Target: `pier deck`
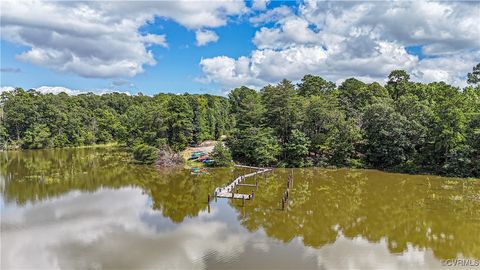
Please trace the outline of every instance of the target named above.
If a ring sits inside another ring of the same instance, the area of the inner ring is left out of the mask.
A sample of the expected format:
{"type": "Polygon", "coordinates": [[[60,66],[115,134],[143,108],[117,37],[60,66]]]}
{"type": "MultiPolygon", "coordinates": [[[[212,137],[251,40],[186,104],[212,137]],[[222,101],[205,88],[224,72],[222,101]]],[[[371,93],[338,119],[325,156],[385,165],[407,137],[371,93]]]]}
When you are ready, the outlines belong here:
{"type": "Polygon", "coordinates": [[[271,171],[273,169],[267,168],[253,167],[241,165],[235,165],[236,167],[256,169],[257,171],[237,177],[229,184],[223,187],[218,187],[215,189],[214,196],[218,198],[224,198],[243,199],[248,200],[252,198],[252,194],[244,194],[234,193],[236,186],[245,186],[256,187],[256,184],[241,184],[246,178],[255,176],[264,173],[271,171]]]}

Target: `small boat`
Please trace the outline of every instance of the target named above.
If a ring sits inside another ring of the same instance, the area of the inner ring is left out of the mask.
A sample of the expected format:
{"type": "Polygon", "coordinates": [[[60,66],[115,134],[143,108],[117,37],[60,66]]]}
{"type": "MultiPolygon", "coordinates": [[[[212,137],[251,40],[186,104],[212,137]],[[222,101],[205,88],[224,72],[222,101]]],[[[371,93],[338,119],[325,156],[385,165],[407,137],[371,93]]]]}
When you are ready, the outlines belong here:
{"type": "Polygon", "coordinates": [[[199,175],[200,174],[209,174],[208,170],[204,168],[192,168],[191,170],[191,174],[199,175]]]}
{"type": "Polygon", "coordinates": [[[200,157],[204,156],[205,154],[204,152],[200,151],[195,151],[197,152],[193,152],[190,157],[189,160],[198,159],[200,157]]]}

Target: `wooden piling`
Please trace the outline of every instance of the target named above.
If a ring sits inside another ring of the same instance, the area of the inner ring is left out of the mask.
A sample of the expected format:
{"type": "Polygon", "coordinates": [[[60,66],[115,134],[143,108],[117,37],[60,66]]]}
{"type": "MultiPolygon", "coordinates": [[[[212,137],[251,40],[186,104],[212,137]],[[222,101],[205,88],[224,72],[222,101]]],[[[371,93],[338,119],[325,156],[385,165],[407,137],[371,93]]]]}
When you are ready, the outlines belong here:
{"type": "Polygon", "coordinates": [[[208,196],[207,203],[209,203],[211,199],[211,196],[209,192],[208,196]]]}
{"type": "Polygon", "coordinates": [[[242,196],[242,207],[245,207],[245,198],[246,197],[242,196]]]}

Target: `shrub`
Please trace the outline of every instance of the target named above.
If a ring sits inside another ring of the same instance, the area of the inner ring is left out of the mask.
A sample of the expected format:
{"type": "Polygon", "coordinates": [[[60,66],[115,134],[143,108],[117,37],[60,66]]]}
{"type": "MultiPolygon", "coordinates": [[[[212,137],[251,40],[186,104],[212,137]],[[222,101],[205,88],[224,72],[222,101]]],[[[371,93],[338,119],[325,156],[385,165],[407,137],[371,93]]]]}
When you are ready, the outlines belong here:
{"type": "Polygon", "coordinates": [[[210,156],[213,160],[214,161],[210,164],[213,166],[218,167],[228,167],[233,165],[232,158],[232,156],[229,149],[228,148],[224,146],[222,142],[218,142],[215,146],[210,156]]]}
{"type": "Polygon", "coordinates": [[[158,154],[158,149],[154,147],[144,144],[139,144],[133,147],[133,156],[135,160],[139,163],[146,164],[152,164],[157,160],[158,154]]]}

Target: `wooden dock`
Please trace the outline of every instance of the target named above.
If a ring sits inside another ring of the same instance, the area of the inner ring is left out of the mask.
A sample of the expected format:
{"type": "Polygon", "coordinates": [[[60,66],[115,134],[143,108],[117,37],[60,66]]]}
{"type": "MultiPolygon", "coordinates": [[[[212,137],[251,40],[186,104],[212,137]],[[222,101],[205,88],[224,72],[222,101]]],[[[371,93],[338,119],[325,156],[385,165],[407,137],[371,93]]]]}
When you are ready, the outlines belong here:
{"type": "Polygon", "coordinates": [[[261,174],[266,173],[273,170],[270,168],[265,168],[255,167],[240,165],[234,165],[237,167],[244,168],[248,168],[257,170],[257,171],[244,175],[240,176],[236,178],[229,184],[223,187],[217,187],[214,192],[214,197],[221,198],[226,198],[237,199],[248,200],[253,199],[253,194],[243,194],[235,193],[235,188],[238,186],[243,186],[256,187],[258,184],[248,184],[242,183],[246,178],[255,176],[261,174]]]}

